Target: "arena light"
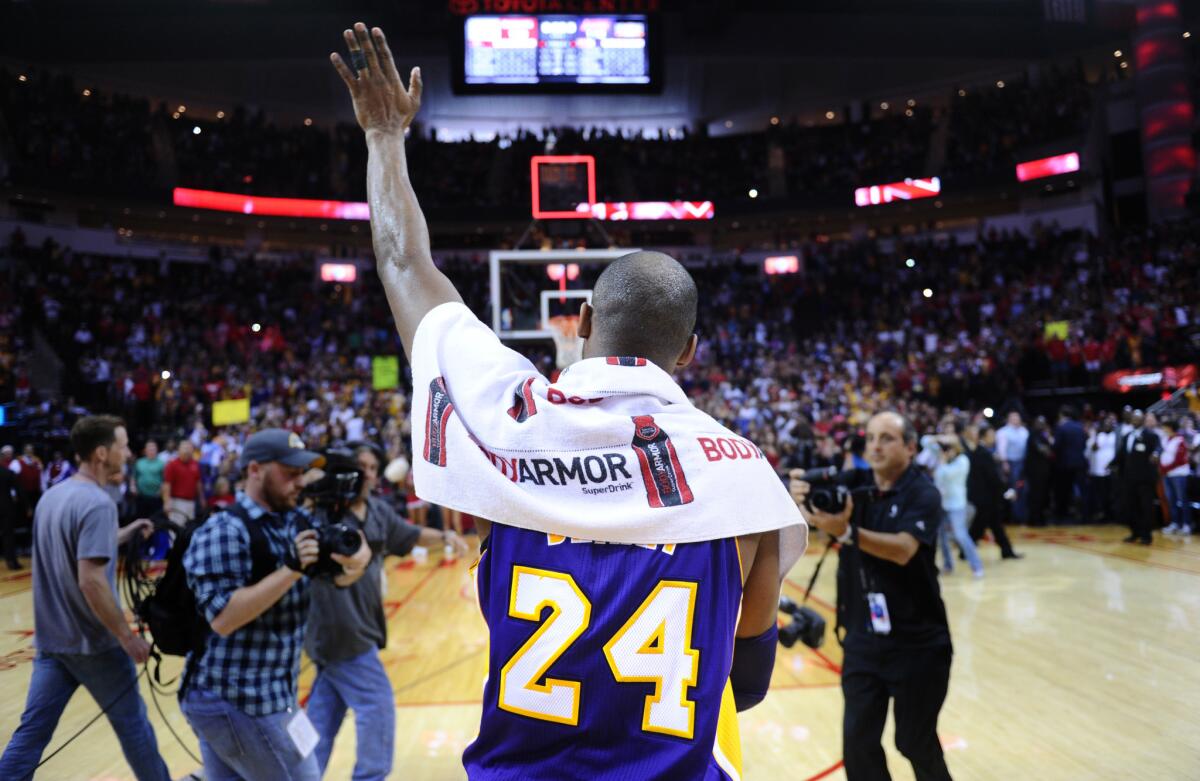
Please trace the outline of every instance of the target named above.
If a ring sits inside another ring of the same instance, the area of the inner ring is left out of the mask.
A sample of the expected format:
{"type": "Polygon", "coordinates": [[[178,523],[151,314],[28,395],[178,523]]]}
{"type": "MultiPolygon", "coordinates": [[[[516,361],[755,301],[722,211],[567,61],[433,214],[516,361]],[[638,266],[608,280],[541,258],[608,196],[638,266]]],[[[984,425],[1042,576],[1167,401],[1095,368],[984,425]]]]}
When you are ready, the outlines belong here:
{"type": "Polygon", "coordinates": [[[713,201],[648,201],[646,202],[605,202],[579,205],[576,210],[580,215],[590,215],[594,219],[606,221],[650,220],[704,220],[713,219],[715,212],[713,201]]]}
{"type": "Polygon", "coordinates": [[[256,215],[307,218],[359,220],[370,220],[369,205],[364,202],[350,202],[326,200],[253,196],[231,193],[183,188],[175,188],[173,192],[173,203],[177,206],[256,215]]]}
{"type": "Polygon", "coordinates": [[[572,264],[549,264],[546,268],[546,272],[549,279],[557,282],[566,279],[572,281],[576,280],[579,276],[580,272],[580,268],[578,264],[570,263],[572,264]]]}
{"type": "Polygon", "coordinates": [[[768,275],[772,275],[793,274],[799,272],[799,257],[794,255],[789,255],[785,256],[770,256],[764,259],[764,273],[768,275]]]}
{"type": "Polygon", "coordinates": [[[923,179],[906,179],[901,182],[857,188],[854,193],[856,206],[862,207],[892,202],[896,200],[912,200],[933,197],[941,193],[941,185],[938,177],[923,179]]]}
{"type": "Polygon", "coordinates": [[[357,274],[357,269],[355,265],[348,264],[322,263],[320,269],[321,280],[325,282],[346,283],[352,283],[356,280],[357,274]]]}
{"type": "Polygon", "coordinates": [[[262,328],[260,323],[253,323],[250,330],[254,333],[259,333],[262,328]]]}
{"type": "Polygon", "coordinates": [[[905,262],[906,267],[911,269],[915,267],[916,263],[914,258],[908,258],[905,262]]]}
{"type": "Polygon", "coordinates": [[[1016,175],[1018,180],[1023,182],[1061,174],[1075,172],[1080,170],[1080,162],[1079,153],[1072,152],[1020,163],[1016,167],[1016,175]]]}
{"type": "Polygon", "coordinates": [[[162,380],[169,380],[173,374],[168,370],[162,370],[160,375],[162,380]]]}

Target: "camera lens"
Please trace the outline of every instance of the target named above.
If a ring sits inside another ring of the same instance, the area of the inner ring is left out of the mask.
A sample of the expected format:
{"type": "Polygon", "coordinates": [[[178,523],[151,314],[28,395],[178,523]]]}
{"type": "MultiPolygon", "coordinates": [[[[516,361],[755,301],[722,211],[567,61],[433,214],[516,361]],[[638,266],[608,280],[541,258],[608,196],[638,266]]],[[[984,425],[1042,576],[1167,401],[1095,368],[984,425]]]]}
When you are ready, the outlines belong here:
{"type": "Polygon", "coordinates": [[[331,547],[332,551],[341,555],[348,556],[352,555],[357,552],[361,542],[359,534],[357,531],[343,524],[339,524],[331,531],[335,532],[331,536],[331,547]]]}

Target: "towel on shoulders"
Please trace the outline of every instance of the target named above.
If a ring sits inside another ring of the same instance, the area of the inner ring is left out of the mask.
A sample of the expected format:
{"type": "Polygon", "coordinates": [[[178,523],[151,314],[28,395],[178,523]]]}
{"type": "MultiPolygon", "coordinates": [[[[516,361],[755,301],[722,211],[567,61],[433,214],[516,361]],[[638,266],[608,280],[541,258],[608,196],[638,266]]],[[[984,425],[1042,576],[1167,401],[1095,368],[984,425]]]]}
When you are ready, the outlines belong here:
{"type": "Polygon", "coordinates": [[[633,544],[659,544],[704,541],[788,528],[792,561],[804,548],[807,527],[798,509],[762,452],[751,442],[727,429],[693,405],[669,374],[642,357],[618,356],[585,359],[565,369],[553,384],[523,356],[507,347],[461,303],[445,303],[428,312],[418,327],[412,348],[414,480],[420,498],[502,524],[586,540],[633,544]]]}

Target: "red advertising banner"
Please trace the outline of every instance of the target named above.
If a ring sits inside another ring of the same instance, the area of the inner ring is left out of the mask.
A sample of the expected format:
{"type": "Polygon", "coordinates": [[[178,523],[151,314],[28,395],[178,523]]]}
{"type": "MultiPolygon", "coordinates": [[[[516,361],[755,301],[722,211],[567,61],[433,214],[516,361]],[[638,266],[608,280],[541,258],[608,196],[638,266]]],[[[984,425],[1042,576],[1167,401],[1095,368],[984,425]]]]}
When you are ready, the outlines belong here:
{"type": "Polygon", "coordinates": [[[328,219],[369,220],[369,205],[364,202],[350,202],[308,199],[253,196],[230,193],[182,188],[173,188],[173,203],[177,206],[207,209],[252,215],[328,219]]]}
{"type": "Polygon", "coordinates": [[[1140,389],[1160,389],[1173,390],[1193,384],[1197,381],[1197,367],[1193,365],[1115,371],[1105,376],[1102,385],[1109,392],[1122,393],[1140,389]]]}
{"type": "Polygon", "coordinates": [[[328,282],[345,283],[352,283],[356,280],[357,274],[357,267],[353,264],[322,263],[320,267],[320,274],[322,281],[328,282]]]}
{"type": "Polygon", "coordinates": [[[765,274],[770,275],[777,275],[798,273],[800,269],[800,260],[798,256],[794,255],[789,255],[785,256],[770,256],[765,258],[763,265],[765,274]]]}
{"type": "Polygon", "coordinates": [[[933,177],[924,179],[906,179],[901,182],[857,188],[855,192],[855,202],[857,206],[862,207],[892,202],[896,200],[906,201],[937,196],[941,193],[941,186],[939,177],[933,177]]]}
{"type": "Polygon", "coordinates": [[[578,205],[577,210],[578,216],[589,217],[599,220],[615,221],[636,220],[704,220],[713,219],[715,212],[713,201],[648,201],[646,202],[606,202],[578,205]]]}
{"type": "Polygon", "coordinates": [[[1067,173],[1075,172],[1080,170],[1080,159],[1078,153],[1072,152],[1050,157],[1019,163],[1016,167],[1016,175],[1018,180],[1022,182],[1067,173]]]}

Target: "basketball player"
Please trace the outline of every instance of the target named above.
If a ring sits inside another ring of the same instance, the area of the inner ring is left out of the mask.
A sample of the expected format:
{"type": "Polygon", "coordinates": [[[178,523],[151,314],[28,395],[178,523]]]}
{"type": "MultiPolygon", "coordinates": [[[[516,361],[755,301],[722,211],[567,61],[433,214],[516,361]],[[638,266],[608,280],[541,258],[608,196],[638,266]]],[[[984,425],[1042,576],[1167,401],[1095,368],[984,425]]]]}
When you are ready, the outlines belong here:
{"type": "MultiPolygon", "coordinates": [[[[548,458],[505,460],[513,494],[530,486],[560,491],[562,516],[599,507],[616,507],[620,491],[650,519],[676,518],[679,544],[593,544],[577,538],[479,518],[482,551],[476,574],[478,595],[492,641],[480,732],[463,757],[471,779],[739,779],[741,774],[735,710],[763,699],[773,666],[780,578],[779,528],[804,525],[760,451],[742,440],[728,446],[729,462],[710,439],[707,462],[766,470],[764,492],[781,498],[776,518],[736,519],[727,528],[755,526],[759,532],[705,539],[694,530],[710,519],[713,504],[746,493],[744,484],[709,485],[697,441],[680,435],[686,421],[701,418],[710,431],[721,427],[694,409],[669,375],[694,357],[697,289],[686,269],[664,254],[640,251],[611,263],[595,283],[591,305],[581,306],[579,334],[585,341],[582,361],[570,368],[573,379],[588,371],[603,378],[613,406],[644,396],[659,418],[672,420],[674,446],[651,416],[625,418],[611,438],[646,442],[657,460],[640,464],[614,452],[552,461],[548,458]],[[713,498],[692,505],[693,491],[713,498]],[[690,456],[689,487],[682,473],[690,456]]],[[[405,350],[414,365],[414,385],[430,379],[419,375],[418,359],[452,342],[454,353],[479,355],[478,364],[434,380],[439,411],[426,421],[424,459],[414,442],[414,469],[428,469],[448,442],[445,421],[453,415],[475,434],[490,423],[529,433],[550,419],[605,421],[603,406],[551,409],[545,398],[529,398],[529,407],[469,419],[469,403],[491,375],[533,366],[505,347],[463,307],[458,292],[432,262],[428,231],[408,175],[404,134],[420,107],[422,80],[417,67],[403,85],[382,31],[359,23],[344,33],[354,69],[334,53],[330,59],[347,86],[369,150],[368,187],[377,267],[405,350]]],[[[497,474],[472,446],[453,451],[461,461],[471,456],[484,465],[446,496],[464,511],[494,519],[509,517],[498,493],[477,486],[497,474]]],[[[728,514],[754,514],[749,498],[728,514]]],[[[615,513],[613,527],[628,518],[615,513]]]]}

